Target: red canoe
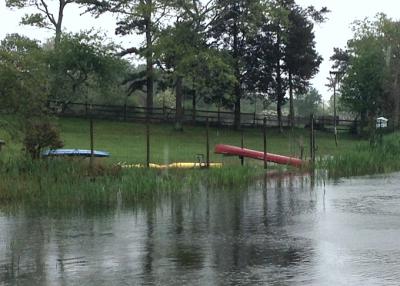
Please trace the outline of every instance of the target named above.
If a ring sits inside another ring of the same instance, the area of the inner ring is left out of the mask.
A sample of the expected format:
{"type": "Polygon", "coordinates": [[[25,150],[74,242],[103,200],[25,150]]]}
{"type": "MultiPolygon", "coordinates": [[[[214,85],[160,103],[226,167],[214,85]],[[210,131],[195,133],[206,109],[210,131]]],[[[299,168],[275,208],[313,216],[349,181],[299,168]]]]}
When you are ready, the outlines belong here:
{"type": "MultiPolygon", "coordinates": [[[[264,160],[264,152],[257,151],[248,149],[229,145],[219,144],[215,146],[215,153],[217,154],[230,155],[235,156],[246,157],[260,160],[264,160]]],[[[272,162],[279,164],[290,165],[296,167],[300,167],[304,164],[303,160],[296,158],[279,155],[270,153],[266,153],[266,160],[272,162]]]]}

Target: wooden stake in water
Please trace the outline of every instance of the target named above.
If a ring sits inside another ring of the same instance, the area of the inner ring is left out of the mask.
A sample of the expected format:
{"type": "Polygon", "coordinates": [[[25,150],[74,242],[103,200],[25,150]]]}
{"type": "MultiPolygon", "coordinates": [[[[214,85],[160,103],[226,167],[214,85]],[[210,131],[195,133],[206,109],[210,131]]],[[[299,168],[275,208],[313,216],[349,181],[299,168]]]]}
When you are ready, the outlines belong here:
{"type": "Polygon", "coordinates": [[[206,165],[208,169],[210,165],[210,152],[209,135],[209,119],[207,116],[206,123],[206,165]]]}
{"type": "Polygon", "coordinates": [[[90,169],[94,168],[93,167],[94,155],[94,131],[93,124],[93,120],[91,117],[90,122],[90,154],[90,169]]]}
{"type": "MultiPolygon", "coordinates": [[[[244,131],[242,128],[241,133],[241,147],[243,150],[244,146],[244,131]]],[[[242,156],[240,156],[241,164],[241,166],[244,166],[244,157],[242,156]]]]}
{"type": "Polygon", "coordinates": [[[149,119],[147,116],[146,123],[146,167],[149,168],[150,166],[150,132],[149,119]]]}
{"type": "Polygon", "coordinates": [[[314,121],[314,116],[315,115],[311,114],[310,119],[310,151],[311,163],[314,164],[315,162],[315,138],[314,121]]]}
{"type": "Polygon", "coordinates": [[[263,141],[264,149],[263,147],[264,155],[264,169],[267,169],[267,162],[266,158],[267,154],[267,149],[266,132],[266,126],[267,124],[266,117],[264,117],[263,122],[263,141]]]}

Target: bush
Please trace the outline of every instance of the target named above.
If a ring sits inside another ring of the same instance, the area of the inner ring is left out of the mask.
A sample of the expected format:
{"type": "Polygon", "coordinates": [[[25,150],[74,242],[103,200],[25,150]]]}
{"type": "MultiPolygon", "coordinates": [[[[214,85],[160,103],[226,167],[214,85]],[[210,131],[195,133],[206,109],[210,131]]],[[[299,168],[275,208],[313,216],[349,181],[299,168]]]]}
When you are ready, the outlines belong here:
{"type": "Polygon", "coordinates": [[[26,129],[25,134],[25,138],[23,142],[25,150],[34,158],[39,158],[41,153],[44,148],[60,148],[64,145],[60,138],[60,134],[58,128],[53,124],[47,121],[43,122],[38,122],[29,124],[26,129]]]}

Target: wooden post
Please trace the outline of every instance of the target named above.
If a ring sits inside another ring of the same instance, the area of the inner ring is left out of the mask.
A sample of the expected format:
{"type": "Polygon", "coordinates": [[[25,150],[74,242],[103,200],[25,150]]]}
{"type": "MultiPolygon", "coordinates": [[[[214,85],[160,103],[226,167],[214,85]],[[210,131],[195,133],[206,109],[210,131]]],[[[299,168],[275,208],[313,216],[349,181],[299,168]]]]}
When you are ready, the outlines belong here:
{"type": "Polygon", "coordinates": [[[209,135],[209,119],[207,115],[206,122],[206,165],[208,169],[210,166],[210,152],[209,135]]]}
{"type": "Polygon", "coordinates": [[[220,105],[218,105],[217,113],[218,123],[218,127],[219,127],[221,123],[220,110],[220,105]]]}
{"type": "Polygon", "coordinates": [[[311,163],[314,164],[315,164],[315,139],[314,120],[314,116],[312,113],[310,116],[310,151],[311,163]]]}
{"type": "Polygon", "coordinates": [[[264,117],[263,122],[263,143],[264,159],[264,169],[267,169],[267,162],[266,157],[267,153],[267,149],[266,132],[266,128],[267,122],[266,117],[264,117]]]}
{"type": "MultiPolygon", "coordinates": [[[[244,131],[245,130],[241,129],[241,147],[243,150],[244,146],[244,131]]],[[[241,166],[244,166],[244,157],[242,156],[240,156],[241,164],[241,166]]]]}
{"type": "Polygon", "coordinates": [[[94,135],[93,120],[94,119],[90,118],[90,153],[90,170],[93,170],[94,158],[94,135]]]}
{"type": "Polygon", "coordinates": [[[150,166],[150,128],[149,121],[149,117],[147,114],[146,125],[146,167],[149,168],[150,166]]]}
{"type": "Polygon", "coordinates": [[[127,119],[127,105],[125,102],[124,107],[124,121],[128,120],[127,119]]]}

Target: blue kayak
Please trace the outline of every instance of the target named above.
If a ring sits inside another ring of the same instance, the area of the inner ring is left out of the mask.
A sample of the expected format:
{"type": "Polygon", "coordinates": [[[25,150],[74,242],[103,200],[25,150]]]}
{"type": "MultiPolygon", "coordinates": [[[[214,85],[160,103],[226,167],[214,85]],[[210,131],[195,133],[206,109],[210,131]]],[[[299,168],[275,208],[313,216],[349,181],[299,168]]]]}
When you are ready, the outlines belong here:
{"type": "MultiPolygon", "coordinates": [[[[60,156],[81,157],[91,157],[91,150],[77,149],[54,149],[52,150],[47,150],[43,152],[42,151],[42,156],[45,157],[60,156]]],[[[95,150],[93,154],[94,157],[109,157],[110,153],[109,152],[101,151],[97,151],[95,150]]]]}

